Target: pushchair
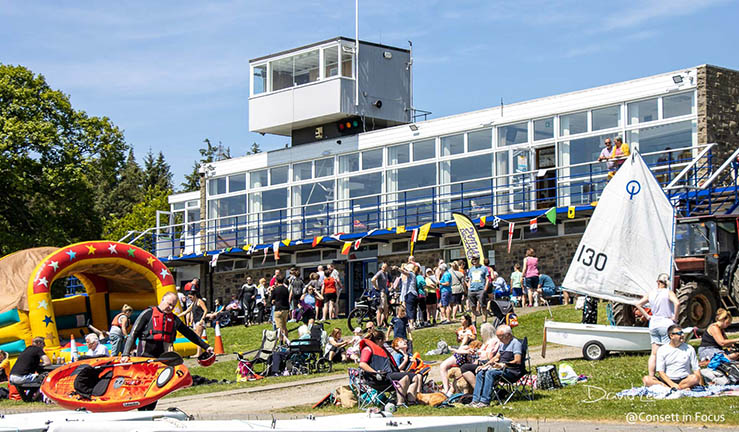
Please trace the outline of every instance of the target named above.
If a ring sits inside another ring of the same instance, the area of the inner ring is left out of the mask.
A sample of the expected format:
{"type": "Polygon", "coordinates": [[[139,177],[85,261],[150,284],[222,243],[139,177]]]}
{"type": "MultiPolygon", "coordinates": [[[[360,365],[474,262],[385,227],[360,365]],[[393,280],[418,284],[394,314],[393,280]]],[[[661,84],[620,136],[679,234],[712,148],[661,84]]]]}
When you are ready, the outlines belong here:
{"type": "Polygon", "coordinates": [[[245,368],[245,373],[263,377],[266,373],[272,361],[272,357],[277,349],[279,342],[279,337],[278,330],[268,330],[264,329],[262,333],[261,347],[257,350],[244,353],[236,353],[239,360],[239,364],[237,372],[240,374],[241,370],[245,368]],[[253,357],[250,360],[247,356],[255,352],[253,357]]]}
{"type": "Polygon", "coordinates": [[[288,349],[289,354],[286,363],[286,369],[290,375],[331,372],[333,365],[328,359],[323,356],[324,338],[323,323],[314,323],[310,330],[310,338],[306,339],[296,339],[290,342],[288,349]]]}
{"type": "Polygon", "coordinates": [[[510,301],[502,300],[491,300],[488,305],[488,308],[494,318],[492,323],[495,328],[502,324],[507,324],[513,327],[518,325],[517,322],[517,317],[514,311],[514,307],[510,301]]]}

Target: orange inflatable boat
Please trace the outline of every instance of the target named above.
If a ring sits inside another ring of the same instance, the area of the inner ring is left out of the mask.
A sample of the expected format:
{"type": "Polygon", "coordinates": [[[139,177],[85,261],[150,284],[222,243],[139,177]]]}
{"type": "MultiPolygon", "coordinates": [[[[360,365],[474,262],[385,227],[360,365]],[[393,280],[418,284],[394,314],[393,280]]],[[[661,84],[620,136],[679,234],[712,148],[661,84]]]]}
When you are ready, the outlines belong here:
{"type": "Polygon", "coordinates": [[[159,359],[132,357],[125,363],[121,363],[118,357],[93,358],[79,361],[62,366],[50,372],[40,388],[42,392],[61,406],[68,409],[84,408],[92,412],[126,411],[147,406],[173,391],[191,385],[192,378],[181,357],[175,353],[166,353],[159,359]]]}

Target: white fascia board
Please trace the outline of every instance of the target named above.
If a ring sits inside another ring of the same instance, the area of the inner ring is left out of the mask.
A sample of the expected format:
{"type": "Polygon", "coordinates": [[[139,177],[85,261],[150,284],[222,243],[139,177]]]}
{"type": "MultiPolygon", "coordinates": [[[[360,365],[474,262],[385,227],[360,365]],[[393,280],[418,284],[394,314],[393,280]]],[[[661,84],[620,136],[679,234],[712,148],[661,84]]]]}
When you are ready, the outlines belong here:
{"type": "Polygon", "coordinates": [[[192,191],[194,192],[189,192],[174,194],[168,196],[168,203],[171,204],[189,201],[194,200],[200,200],[200,191],[192,191]]]}

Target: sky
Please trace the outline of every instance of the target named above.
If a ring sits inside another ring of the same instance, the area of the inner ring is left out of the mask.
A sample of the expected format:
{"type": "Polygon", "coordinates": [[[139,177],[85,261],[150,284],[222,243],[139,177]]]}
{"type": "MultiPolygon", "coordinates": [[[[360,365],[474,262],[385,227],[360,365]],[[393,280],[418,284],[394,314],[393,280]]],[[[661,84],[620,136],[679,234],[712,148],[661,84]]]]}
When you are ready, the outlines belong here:
{"type": "MultiPolygon", "coordinates": [[[[290,138],[248,132],[249,59],[339,36],[354,37],[354,1],[132,1],[120,2],[72,1],[38,2],[0,0],[0,64],[19,64],[45,76],[50,86],[69,95],[74,108],[96,116],[107,116],[122,130],[140,162],[148,151],[162,152],[173,170],[176,187],[191,170],[205,138],[231,148],[232,156],[244,155],[256,141],[264,151],[284,147],[290,138]]],[[[359,39],[407,48],[409,39],[414,45],[414,107],[432,112],[434,118],[500,105],[547,96],[705,64],[739,69],[736,45],[739,40],[739,0],[671,0],[577,1],[563,0],[469,1],[359,0],[359,39]]]]}

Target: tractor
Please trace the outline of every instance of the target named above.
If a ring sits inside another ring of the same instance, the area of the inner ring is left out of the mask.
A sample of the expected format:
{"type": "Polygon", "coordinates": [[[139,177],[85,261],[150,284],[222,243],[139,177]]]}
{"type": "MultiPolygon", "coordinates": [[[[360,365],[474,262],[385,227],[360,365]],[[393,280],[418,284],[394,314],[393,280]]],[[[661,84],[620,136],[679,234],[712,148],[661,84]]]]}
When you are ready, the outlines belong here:
{"type": "MultiPolygon", "coordinates": [[[[736,311],[739,304],[739,233],[739,214],[730,215],[712,215],[677,219],[675,230],[675,245],[674,249],[675,263],[673,286],[680,302],[678,317],[680,325],[706,328],[713,320],[718,307],[722,307],[730,311],[736,311]]],[[[615,303],[613,309],[616,325],[635,326],[646,326],[647,322],[633,306],[619,303],[615,303]]]]}

